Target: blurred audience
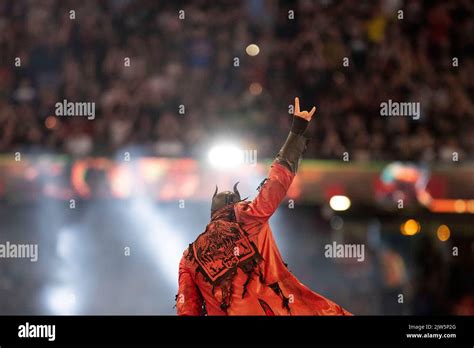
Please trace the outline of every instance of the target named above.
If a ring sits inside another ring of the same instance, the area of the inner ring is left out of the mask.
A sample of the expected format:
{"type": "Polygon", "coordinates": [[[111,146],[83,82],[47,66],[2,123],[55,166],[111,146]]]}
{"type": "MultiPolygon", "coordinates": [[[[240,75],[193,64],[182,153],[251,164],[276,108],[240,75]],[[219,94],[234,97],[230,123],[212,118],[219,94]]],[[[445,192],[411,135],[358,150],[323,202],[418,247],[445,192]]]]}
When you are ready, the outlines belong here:
{"type": "Polygon", "coordinates": [[[139,149],[140,154],[163,156],[196,156],[207,143],[216,137],[229,134],[240,139],[247,148],[258,149],[260,158],[274,156],[287,130],[290,117],[284,118],[295,95],[300,95],[304,108],[318,105],[317,120],[311,127],[312,141],[306,157],[340,159],[347,150],[352,160],[407,160],[452,162],[454,151],[461,161],[474,159],[474,80],[474,38],[474,4],[471,0],[445,1],[400,0],[362,1],[269,1],[259,0],[215,2],[208,0],[186,1],[149,1],[7,0],[0,3],[0,152],[27,151],[66,153],[76,156],[113,154],[127,148],[139,149]],[[83,117],[62,117],[56,122],[46,122],[47,117],[55,114],[55,104],[64,100],[76,102],[96,102],[96,116],[93,121],[83,117]],[[407,117],[380,117],[380,103],[388,100],[421,103],[421,117],[417,120],[407,117]],[[251,58],[244,51],[249,43],[257,43],[261,53],[251,58]]]}

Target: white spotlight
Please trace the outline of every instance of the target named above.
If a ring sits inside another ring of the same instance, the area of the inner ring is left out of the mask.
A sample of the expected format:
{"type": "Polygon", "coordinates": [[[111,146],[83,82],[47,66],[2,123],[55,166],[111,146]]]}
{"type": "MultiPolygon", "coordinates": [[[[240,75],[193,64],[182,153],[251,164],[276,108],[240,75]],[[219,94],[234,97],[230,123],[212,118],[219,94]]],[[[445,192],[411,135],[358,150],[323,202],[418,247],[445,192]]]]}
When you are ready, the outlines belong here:
{"type": "Polygon", "coordinates": [[[56,287],[47,289],[46,298],[46,305],[51,313],[55,315],[74,315],[76,312],[76,298],[74,292],[70,288],[64,287],[56,287]]]}
{"type": "Polygon", "coordinates": [[[223,144],[212,147],[208,155],[209,161],[211,165],[217,168],[223,169],[230,168],[234,168],[243,163],[244,157],[243,151],[234,145],[227,144],[223,144]]]}
{"type": "Polygon", "coordinates": [[[345,196],[341,195],[334,195],[336,196],[332,196],[329,202],[330,207],[335,211],[344,211],[348,209],[351,205],[351,202],[349,198],[345,196]]]}

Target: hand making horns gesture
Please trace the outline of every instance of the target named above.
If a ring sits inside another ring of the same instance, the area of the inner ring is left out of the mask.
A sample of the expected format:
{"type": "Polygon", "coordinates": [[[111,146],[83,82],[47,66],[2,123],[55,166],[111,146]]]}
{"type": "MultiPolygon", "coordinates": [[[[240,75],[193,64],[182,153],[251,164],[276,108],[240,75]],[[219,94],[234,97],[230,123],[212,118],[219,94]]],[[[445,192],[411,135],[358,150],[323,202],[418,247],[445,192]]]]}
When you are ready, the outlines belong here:
{"type": "Polygon", "coordinates": [[[306,111],[300,111],[299,97],[295,97],[295,101],[294,116],[296,116],[304,119],[309,122],[310,120],[311,122],[312,117],[316,110],[316,108],[314,105],[310,112],[306,111]]]}

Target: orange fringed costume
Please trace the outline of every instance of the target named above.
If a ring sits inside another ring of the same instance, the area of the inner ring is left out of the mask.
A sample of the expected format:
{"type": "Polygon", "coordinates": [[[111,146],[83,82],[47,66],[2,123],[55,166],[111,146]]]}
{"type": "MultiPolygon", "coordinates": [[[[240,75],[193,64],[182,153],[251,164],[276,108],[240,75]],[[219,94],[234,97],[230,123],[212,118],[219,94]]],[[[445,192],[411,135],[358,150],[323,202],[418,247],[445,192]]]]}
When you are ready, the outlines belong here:
{"type": "Polygon", "coordinates": [[[214,212],[206,229],[184,253],[179,266],[179,290],[176,300],[177,314],[183,315],[352,315],[339,305],[312,291],[304,285],[286,268],[274,239],[268,221],[283,199],[295,175],[289,166],[281,163],[277,159],[273,164],[267,179],[261,187],[258,196],[252,201],[240,201],[223,207],[214,212]]]}

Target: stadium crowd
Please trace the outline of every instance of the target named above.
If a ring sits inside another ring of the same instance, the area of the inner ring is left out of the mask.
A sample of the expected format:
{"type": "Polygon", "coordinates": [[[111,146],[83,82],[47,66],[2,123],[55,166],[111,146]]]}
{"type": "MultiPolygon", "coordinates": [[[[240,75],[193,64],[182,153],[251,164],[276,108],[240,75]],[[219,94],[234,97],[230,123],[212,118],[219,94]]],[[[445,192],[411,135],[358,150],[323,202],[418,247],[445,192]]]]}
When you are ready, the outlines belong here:
{"type": "Polygon", "coordinates": [[[452,162],[455,151],[461,160],[474,160],[474,80],[474,36],[474,2],[467,0],[452,1],[392,0],[370,1],[299,1],[295,2],[256,0],[215,2],[211,1],[147,1],[10,0],[0,2],[0,152],[25,151],[33,152],[66,153],[75,156],[112,155],[127,148],[144,155],[171,156],[199,156],[216,137],[235,138],[250,149],[257,149],[260,157],[273,157],[286,134],[291,117],[286,117],[295,95],[300,95],[304,107],[318,106],[317,119],[311,126],[312,141],[306,157],[340,160],[347,151],[352,160],[403,160],[452,162]],[[76,102],[95,102],[95,120],[82,117],[55,117],[55,103],[65,100],[76,102]],[[421,103],[421,117],[381,117],[380,104],[388,100],[421,103]],[[245,49],[252,42],[260,47],[259,55],[248,56],[245,49]]]}

